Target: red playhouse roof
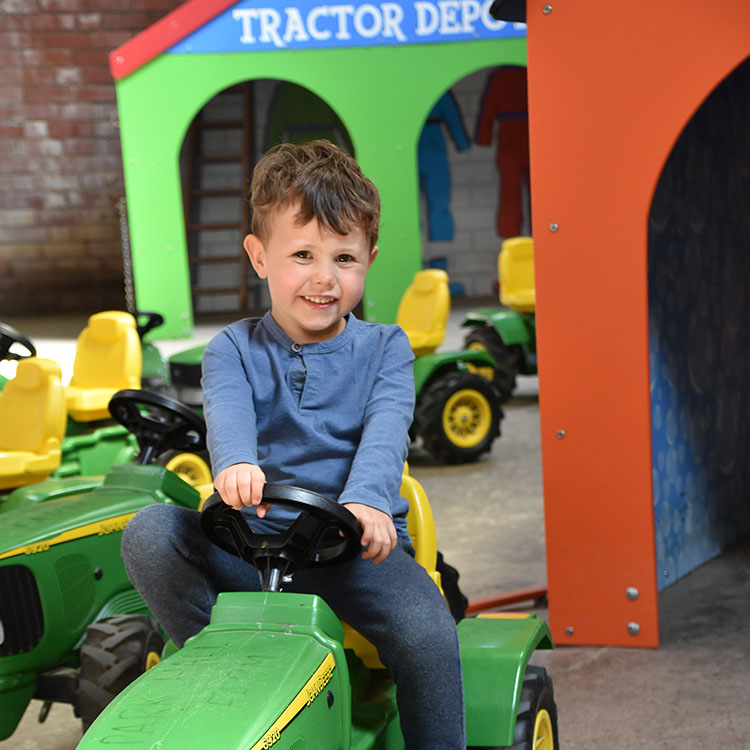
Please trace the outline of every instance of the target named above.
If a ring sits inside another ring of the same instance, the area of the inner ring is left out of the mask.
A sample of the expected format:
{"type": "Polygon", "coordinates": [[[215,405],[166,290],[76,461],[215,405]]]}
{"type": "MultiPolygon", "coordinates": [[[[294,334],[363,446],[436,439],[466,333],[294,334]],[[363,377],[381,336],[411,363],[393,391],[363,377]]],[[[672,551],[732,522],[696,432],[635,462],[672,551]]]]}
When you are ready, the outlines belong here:
{"type": "Polygon", "coordinates": [[[204,25],[229,7],[235,4],[238,0],[188,0],[185,3],[110,53],[109,57],[111,73],[115,79],[121,79],[127,76],[204,25]]]}

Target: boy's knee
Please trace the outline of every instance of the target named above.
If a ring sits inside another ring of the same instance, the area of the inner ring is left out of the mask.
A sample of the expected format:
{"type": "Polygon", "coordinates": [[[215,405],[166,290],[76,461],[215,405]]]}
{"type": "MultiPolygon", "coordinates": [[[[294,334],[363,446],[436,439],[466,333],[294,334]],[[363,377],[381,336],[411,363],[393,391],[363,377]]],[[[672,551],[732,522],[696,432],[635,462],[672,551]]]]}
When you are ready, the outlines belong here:
{"type": "Polygon", "coordinates": [[[138,511],[129,521],[123,531],[121,542],[121,553],[126,560],[135,559],[140,555],[159,538],[166,538],[164,532],[166,527],[170,525],[173,507],[161,504],[154,504],[145,507],[138,511]]]}

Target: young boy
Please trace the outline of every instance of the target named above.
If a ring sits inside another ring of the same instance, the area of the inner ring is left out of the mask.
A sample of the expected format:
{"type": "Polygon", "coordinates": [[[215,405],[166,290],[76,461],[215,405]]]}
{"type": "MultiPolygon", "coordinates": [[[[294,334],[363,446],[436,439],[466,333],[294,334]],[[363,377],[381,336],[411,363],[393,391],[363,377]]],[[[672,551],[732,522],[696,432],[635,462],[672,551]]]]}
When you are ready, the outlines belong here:
{"type": "MultiPolygon", "coordinates": [[[[216,489],[227,504],[246,513],[253,528],[261,533],[281,529],[289,522],[288,510],[261,505],[264,482],[291,484],[318,492],[346,505],[363,527],[362,556],[342,565],[297,571],[287,590],[319,594],[339,616],[373,642],[396,683],[401,723],[407,750],[465,750],[461,673],[455,624],[437,587],[414,559],[405,519],[408,507],[399,492],[414,404],[413,357],[406,335],[396,326],[360,322],[351,311],[361,299],[367,271],[376,257],[380,201],[376,188],[347,153],[322,140],[298,146],[286,144],[271,151],[256,165],[251,187],[252,231],[243,244],[257,275],[267,280],[272,308],[264,317],[241,320],[228,326],[209,343],[203,358],[204,407],[216,489]]],[[[179,647],[207,624],[218,592],[260,589],[256,569],[210,543],[201,532],[197,512],[173,506],[152,504],[133,517],[123,534],[123,554],[129,576],[162,626],[179,647]]]]}

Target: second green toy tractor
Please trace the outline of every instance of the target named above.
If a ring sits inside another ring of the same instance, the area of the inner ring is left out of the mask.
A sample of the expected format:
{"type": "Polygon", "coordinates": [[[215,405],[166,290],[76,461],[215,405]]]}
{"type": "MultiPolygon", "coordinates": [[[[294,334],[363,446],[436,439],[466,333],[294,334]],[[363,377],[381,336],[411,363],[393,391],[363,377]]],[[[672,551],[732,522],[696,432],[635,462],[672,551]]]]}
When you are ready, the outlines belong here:
{"type": "Polygon", "coordinates": [[[460,324],[469,329],[463,343],[468,349],[488,352],[496,362],[494,368],[482,368],[476,371],[492,381],[503,402],[508,400],[515,389],[517,375],[537,375],[534,266],[533,261],[533,240],[529,237],[514,237],[504,241],[498,259],[498,271],[500,283],[500,301],[504,307],[476,309],[468,312],[460,324]]]}

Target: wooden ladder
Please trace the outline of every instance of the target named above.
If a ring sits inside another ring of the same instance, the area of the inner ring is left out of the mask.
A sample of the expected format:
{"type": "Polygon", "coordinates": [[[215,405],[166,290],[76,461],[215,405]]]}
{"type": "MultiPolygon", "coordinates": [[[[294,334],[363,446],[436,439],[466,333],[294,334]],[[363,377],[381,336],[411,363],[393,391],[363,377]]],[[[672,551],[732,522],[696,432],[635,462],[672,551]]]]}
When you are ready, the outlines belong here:
{"type": "Polygon", "coordinates": [[[231,295],[236,304],[226,303],[210,312],[242,312],[259,307],[261,287],[256,278],[250,274],[249,261],[241,244],[250,230],[249,206],[246,200],[249,190],[253,162],[254,142],[252,82],[244,82],[219,94],[198,113],[187,132],[184,154],[183,190],[184,210],[193,303],[196,314],[207,312],[199,303],[200,298],[231,295]],[[230,94],[235,96],[229,102],[239,99],[240,104],[230,108],[231,117],[216,118],[210,115],[210,109],[218,103],[220,98],[230,94]],[[201,217],[210,200],[215,207],[221,198],[227,199],[220,206],[226,218],[202,221],[201,217]],[[216,233],[229,231],[237,240],[213,245],[210,239],[220,237],[216,233]],[[215,174],[209,179],[209,167],[227,165],[226,174],[215,174]],[[211,271],[223,265],[224,284],[217,285],[212,276],[221,275],[211,271]],[[206,149],[205,142],[209,131],[213,131],[214,148],[206,149]],[[236,279],[236,283],[226,284],[227,276],[236,279]],[[227,142],[220,148],[214,147],[223,140],[227,142]],[[217,137],[223,131],[225,138],[217,137]]]}

